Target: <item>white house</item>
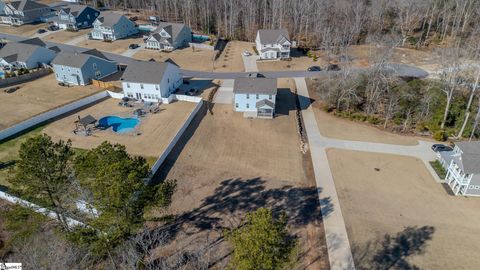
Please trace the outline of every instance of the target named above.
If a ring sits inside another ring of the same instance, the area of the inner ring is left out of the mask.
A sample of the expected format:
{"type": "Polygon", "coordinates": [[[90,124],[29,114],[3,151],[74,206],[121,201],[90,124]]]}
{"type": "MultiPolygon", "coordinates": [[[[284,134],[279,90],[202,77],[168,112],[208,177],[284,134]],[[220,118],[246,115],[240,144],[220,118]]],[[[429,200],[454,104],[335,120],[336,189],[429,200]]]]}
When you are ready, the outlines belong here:
{"type": "Polygon", "coordinates": [[[16,1],[5,1],[0,7],[2,10],[0,17],[0,23],[12,25],[20,25],[28,23],[38,22],[42,19],[40,18],[51,15],[52,9],[48,6],[43,4],[36,1],[26,0],[20,0],[16,1]]]}
{"type": "Polygon", "coordinates": [[[246,77],[243,77],[235,79],[233,90],[234,96],[234,111],[243,112],[245,117],[260,118],[274,118],[277,89],[277,80],[270,78],[246,77]]]}
{"type": "Polygon", "coordinates": [[[168,97],[182,85],[183,79],[179,67],[171,63],[150,61],[136,61],[128,65],[121,79],[124,95],[127,97],[152,102],[159,102],[160,100],[163,102],[168,103],[168,97]]]}
{"type": "Polygon", "coordinates": [[[276,29],[278,30],[270,29],[262,29],[257,31],[257,35],[255,41],[257,50],[260,56],[260,59],[285,59],[290,58],[290,52],[291,42],[289,38],[288,31],[285,29],[276,29]]]}
{"type": "Polygon", "coordinates": [[[96,19],[93,23],[94,28],[91,32],[90,35],[92,39],[102,40],[107,41],[113,41],[125,38],[132,35],[138,34],[139,32],[137,25],[125,16],[111,11],[107,11],[101,13],[96,19]]]}
{"type": "Polygon", "coordinates": [[[161,50],[168,51],[172,51],[178,48],[184,47],[188,45],[192,40],[192,33],[191,29],[184,24],[178,23],[160,23],[154,32],[153,31],[145,41],[146,48],[151,49],[161,50]]]}
{"type": "Polygon", "coordinates": [[[36,68],[45,64],[49,64],[53,60],[56,55],[55,51],[46,47],[46,44],[38,38],[34,38],[16,42],[10,42],[5,45],[0,51],[0,66],[5,67],[27,68],[28,69],[36,68]]]}
{"type": "Polygon", "coordinates": [[[455,195],[472,196],[480,196],[480,142],[459,142],[455,144],[453,151],[449,151],[439,152],[439,160],[447,172],[446,179],[445,179],[455,195]]]}

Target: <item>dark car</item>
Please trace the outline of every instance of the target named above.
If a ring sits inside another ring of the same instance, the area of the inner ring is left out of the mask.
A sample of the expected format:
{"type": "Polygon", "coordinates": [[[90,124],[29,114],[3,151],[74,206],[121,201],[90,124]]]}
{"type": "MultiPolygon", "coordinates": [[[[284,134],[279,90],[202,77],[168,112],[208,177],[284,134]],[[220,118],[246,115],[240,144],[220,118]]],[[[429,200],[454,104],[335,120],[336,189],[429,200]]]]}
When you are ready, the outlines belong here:
{"type": "Polygon", "coordinates": [[[43,29],[39,29],[38,28],[37,33],[40,34],[47,32],[47,30],[43,29]]]}
{"type": "Polygon", "coordinates": [[[311,72],[314,71],[321,71],[321,68],[318,66],[312,66],[307,69],[307,70],[311,72]]]}
{"type": "Polygon", "coordinates": [[[55,25],[50,25],[48,28],[49,31],[55,31],[59,30],[59,27],[55,25]]]}
{"type": "Polygon", "coordinates": [[[130,44],[129,47],[129,49],[135,49],[141,46],[137,45],[139,44],[130,44]]]}
{"type": "Polygon", "coordinates": [[[337,71],[341,70],[340,66],[336,64],[329,64],[327,68],[328,71],[337,71]]]}
{"type": "Polygon", "coordinates": [[[454,150],[449,146],[448,146],[441,144],[435,144],[431,146],[432,150],[436,152],[450,151],[454,150]]]}

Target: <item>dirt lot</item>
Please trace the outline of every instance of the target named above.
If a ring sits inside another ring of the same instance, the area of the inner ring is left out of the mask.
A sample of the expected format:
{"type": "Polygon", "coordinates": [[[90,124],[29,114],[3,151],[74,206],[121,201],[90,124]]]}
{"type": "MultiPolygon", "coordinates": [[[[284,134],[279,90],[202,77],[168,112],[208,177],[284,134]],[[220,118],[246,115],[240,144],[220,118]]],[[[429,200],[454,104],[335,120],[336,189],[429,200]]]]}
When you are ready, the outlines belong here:
{"type": "MultiPolygon", "coordinates": [[[[167,160],[158,177],[158,181],[166,178],[178,180],[178,186],[169,213],[177,214],[176,223],[159,230],[167,230],[174,238],[168,248],[159,248],[157,256],[167,256],[172,253],[196,248],[203,243],[211,243],[210,260],[214,269],[224,269],[229,250],[226,242],[222,237],[224,229],[238,225],[245,213],[260,207],[271,207],[277,211],[285,211],[289,218],[292,231],[299,237],[301,253],[300,264],[307,269],[328,269],[328,261],[317,193],[309,155],[302,155],[299,146],[299,139],[296,133],[294,114],[294,97],[288,89],[280,89],[278,98],[281,109],[277,107],[279,115],[274,120],[244,119],[241,113],[233,113],[231,105],[214,104],[212,115],[206,111],[198,116],[167,160]]],[[[154,228],[158,225],[151,222],[150,226],[154,228]]]]}
{"type": "Polygon", "coordinates": [[[38,29],[42,28],[46,29],[45,28],[49,26],[45,23],[41,23],[37,24],[27,24],[19,26],[12,26],[1,24],[0,25],[0,32],[3,33],[10,34],[19,35],[27,37],[30,37],[36,33],[38,29]]]}
{"type": "Polygon", "coordinates": [[[113,53],[120,54],[128,50],[128,46],[133,43],[138,44],[143,44],[143,35],[137,35],[133,36],[123,39],[117,40],[113,42],[107,42],[96,40],[86,40],[78,43],[76,46],[84,47],[89,48],[94,48],[98,50],[113,53]]]}
{"type": "Polygon", "coordinates": [[[69,41],[77,37],[81,36],[85,36],[92,30],[90,29],[83,29],[76,32],[63,30],[64,31],[57,31],[43,38],[43,40],[49,42],[64,43],[69,41]]]}
{"type": "Polygon", "coordinates": [[[328,63],[325,59],[321,57],[322,53],[320,52],[315,52],[319,57],[317,61],[313,61],[313,58],[310,58],[297,51],[294,49],[291,50],[291,61],[266,60],[258,61],[257,65],[260,71],[281,71],[296,70],[300,70],[304,71],[308,69],[308,67],[313,66],[319,66],[323,69],[327,67],[328,63]]]}
{"type": "Polygon", "coordinates": [[[225,49],[216,61],[215,64],[215,71],[222,72],[241,72],[245,71],[243,62],[242,57],[242,53],[245,51],[249,51],[250,53],[254,53],[253,50],[254,43],[249,42],[237,41],[232,41],[227,44],[225,49]]]}
{"type": "Polygon", "coordinates": [[[480,200],[473,198],[456,197],[449,195],[444,188],[433,180],[421,161],[408,157],[333,149],[328,151],[330,165],[339,197],[357,267],[364,269],[373,269],[372,263],[380,263],[373,257],[379,255],[384,259],[383,263],[406,260],[410,265],[401,269],[413,269],[412,264],[422,269],[476,269],[480,263],[480,259],[477,255],[478,245],[480,241],[480,211],[480,200]],[[387,243],[384,239],[385,233],[399,241],[391,241],[388,248],[382,248],[381,244],[387,243]],[[402,251],[402,259],[391,251],[396,248],[402,251]]]}
{"type": "Polygon", "coordinates": [[[188,102],[177,102],[170,104],[161,105],[161,111],[156,114],[148,114],[143,118],[138,126],[137,132],[122,134],[116,133],[110,129],[106,130],[95,130],[92,136],[75,135],[72,131],[76,128],[74,122],[79,116],[83,117],[90,114],[98,120],[104,116],[113,115],[123,117],[132,117],[135,108],[119,107],[117,99],[108,99],[54,122],[46,127],[43,131],[52,137],[53,140],[63,139],[64,140],[71,139],[73,147],[86,149],[90,149],[95,147],[107,140],[113,143],[119,143],[125,145],[129,153],[149,157],[157,157],[160,155],[194,108],[195,104],[188,102]],[[138,133],[142,135],[135,135],[138,133]]]}
{"type": "Polygon", "coordinates": [[[95,93],[101,90],[92,86],[85,86],[63,87],[58,85],[54,74],[49,75],[32,81],[17,85],[21,88],[13,93],[7,94],[0,88],[0,99],[2,103],[0,107],[0,130],[4,129],[12,125],[27,119],[42,112],[48,111],[59,106],[66,104],[95,93]]]}

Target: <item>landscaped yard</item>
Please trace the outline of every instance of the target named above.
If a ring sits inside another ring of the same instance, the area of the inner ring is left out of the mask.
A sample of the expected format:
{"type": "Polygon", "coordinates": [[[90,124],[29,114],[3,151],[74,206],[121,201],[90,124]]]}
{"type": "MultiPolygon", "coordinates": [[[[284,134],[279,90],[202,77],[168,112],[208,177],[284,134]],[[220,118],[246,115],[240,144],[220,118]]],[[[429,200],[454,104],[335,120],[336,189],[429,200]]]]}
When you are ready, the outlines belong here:
{"type": "Polygon", "coordinates": [[[133,112],[136,108],[123,107],[118,105],[119,100],[110,98],[101,102],[58,120],[48,125],[44,130],[45,133],[51,136],[54,141],[62,139],[65,140],[71,139],[73,147],[85,149],[90,149],[99,145],[104,141],[108,141],[125,145],[129,154],[139,155],[155,160],[157,159],[188,117],[196,104],[188,102],[176,102],[169,104],[161,105],[160,110],[157,114],[149,114],[141,119],[136,131],[123,134],[114,132],[111,128],[104,130],[94,130],[91,136],[78,135],[73,133],[75,126],[75,121],[80,117],[91,115],[98,120],[106,116],[117,116],[125,118],[134,117],[133,112]]]}
{"type": "Polygon", "coordinates": [[[0,88],[0,99],[3,103],[0,107],[0,131],[15,124],[28,119],[35,115],[48,111],[55,108],[101,91],[101,89],[91,86],[77,86],[67,87],[59,86],[55,78],[55,74],[53,74],[31,81],[17,85],[19,89],[12,93],[6,93],[0,88]]]}
{"type": "Polygon", "coordinates": [[[422,161],[410,157],[332,149],[328,151],[328,156],[347,229],[357,269],[385,269],[372,267],[372,263],[385,265],[406,260],[410,265],[401,269],[413,269],[412,264],[422,269],[476,269],[480,263],[480,259],[477,255],[478,245],[480,241],[480,211],[480,199],[450,196],[442,185],[434,181],[422,161]],[[385,235],[393,238],[385,241],[385,235]]]}
{"type": "MultiPolygon", "coordinates": [[[[300,261],[300,269],[328,269],[328,262],[318,196],[309,155],[303,155],[300,151],[300,144],[295,125],[295,97],[287,87],[293,82],[281,79],[277,110],[278,116],[272,120],[258,119],[244,119],[242,113],[234,113],[231,105],[214,104],[213,115],[207,111],[197,117],[168,158],[156,179],[178,179],[178,186],[169,213],[178,215],[175,222],[166,229],[174,238],[168,246],[157,250],[154,256],[163,256],[186,249],[190,250],[203,243],[212,243],[209,261],[216,262],[214,268],[223,269],[230,251],[223,237],[224,229],[239,225],[240,220],[248,212],[260,207],[271,207],[276,211],[285,211],[289,219],[290,229],[299,237],[300,261]]],[[[150,222],[149,227],[159,226],[154,222],[150,222]]]]}

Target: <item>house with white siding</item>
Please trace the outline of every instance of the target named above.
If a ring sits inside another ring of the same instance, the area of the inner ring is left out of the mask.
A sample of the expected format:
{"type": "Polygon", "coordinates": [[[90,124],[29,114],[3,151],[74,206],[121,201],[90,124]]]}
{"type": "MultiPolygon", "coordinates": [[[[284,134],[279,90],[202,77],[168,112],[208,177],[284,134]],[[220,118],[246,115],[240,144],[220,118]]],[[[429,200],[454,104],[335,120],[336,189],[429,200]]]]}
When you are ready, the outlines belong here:
{"type": "Polygon", "coordinates": [[[139,33],[137,25],[125,16],[111,11],[107,11],[101,13],[96,19],[93,23],[94,29],[91,31],[90,36],[93,39],[107,41],[113,41],[131,36],[139,33]]]}
{"type": "Polygon", "coordinates": [[[157,102],[162,101],[168,103],[168,97],[178,89],[183,84],[183,79],[179,67],[171,63],[166,62],[144,61],[136,61],[128,65],[121,78],[123,91],[126,97],[152,102],[157,102]]]}
{"type": "Polygon", "coordinates": [[[439,160],[444,168],[447,172],[445,179],[455,195],[470,196],[480,196],[480,142],[457,142],[454,147],[453,151],[447,151],[439,152],[439,160]]]}
{"type": "Polygon", "coordinates": [[[191,41],[192,43],[192,32],[190,28],[184,24],[180,23],[169,23],[163,22],[158,25],[155,31],[153,31],[145,41],[145,47],[148,49],[153,49],[165,51],[172,51],[176,49],[188,46],[191,41]]]}
{"type": "Polygon", "coordinates": [[[5,45],[0,51],[0,66],[5,67],[25,68],[30,69],[40,67],[45,64],[49,64],[54,59],[56,55],[56,51],[53,50],[46,47],[46,44],[38,38],[34,38],[16,42],[10,42],[5,45]]]}
{"type": "Polygon", "coordinates": [[[260,56],[260,59],[286,59],[290,58],[290,52],[291,42],[289,38],[288,31],[285,29],[262,29],[257,31],[257,35],[255,41],[257,50],[260,56]]]}
{"type": "Polygon", "coordinates": [[[52,13],[52,8],[36,1],[26,0],[19,0],[17,1],[7,1],[0,6],[2,9],[0,17],[0,23],[4,24],[15,25],[20,25],[42,21],[41,20],[42,17],[50,16],[52,13]]]}
{"type": "Polygon", "coordinates": [[[277,80],[272,78],[250,77],[243,77],[235,79],[233,88],[234,98],[234,111],[243,112],[245,117],[250,118],[273,118],[275,113],[275,107],[277,91],[277,80]]]}
{"type": "Polygon", "coordinates": [[[56,16],[52,21],[53,24],[57,26],[61,29],[66,29],[76,31],[80,29],[88,28],[92,27],[93,23],[100,14],[100,11],[89,6],[85,5],[70,4],[65,6],[60,7],[57,12],[56,16]]]}
{"type": "Polygon", "coordinates": [[[118,72],[117,63],[107,58],[99,50],[94,49],[82,52],[60,52],[52,62],[53,68],[57,81],[72,85],[87,85],[93,80],[99,80],[112,74],[118,72]]]}

